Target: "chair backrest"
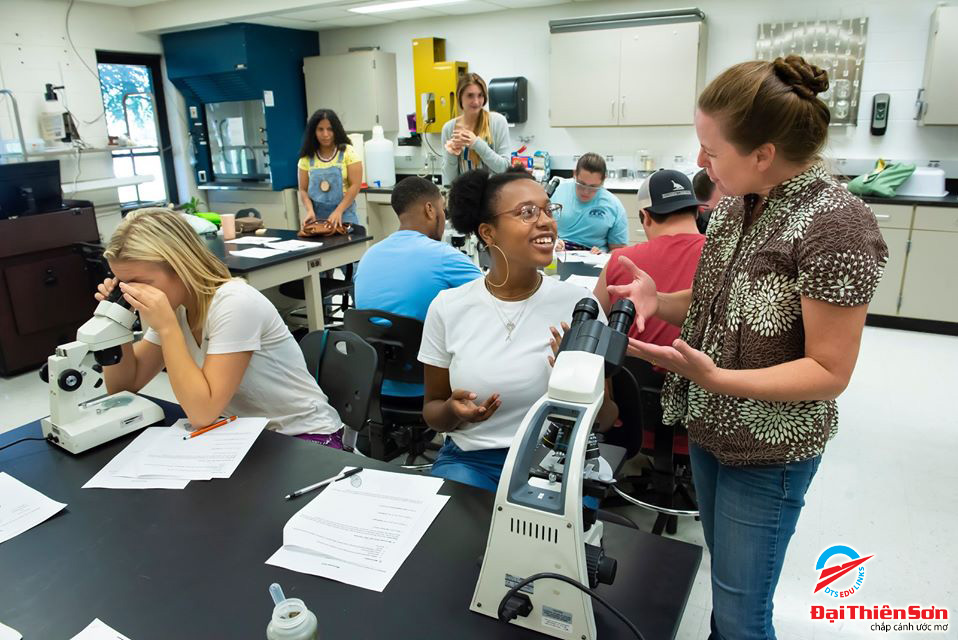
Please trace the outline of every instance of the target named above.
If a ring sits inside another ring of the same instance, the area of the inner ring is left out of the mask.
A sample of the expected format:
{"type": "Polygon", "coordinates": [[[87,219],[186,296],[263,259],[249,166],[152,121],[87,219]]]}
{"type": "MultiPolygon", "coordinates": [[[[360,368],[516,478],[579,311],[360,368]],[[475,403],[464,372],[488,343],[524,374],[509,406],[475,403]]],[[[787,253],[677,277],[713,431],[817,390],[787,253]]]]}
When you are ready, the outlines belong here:
{"type": "Polygon", "coordinates": [[[375,348],[380,358],[380,365],[383,379],[406,383],[423,384],[423,365],[417,360],[423,331],[423,323],[416,319],[379,310],[365,310],[347,309],[344,315],[344,328],[358,335],[375,348]]]}
{"type": "Polygon", "coordinates": [[[665,375],[655,370],[649,362],[637,358],[627,357],[624,367],[632,374],[637,385],[641,415],[644,425],[650,428],[662,420],[661,393],[665,375]]]}
{"type": "Polygon", "coordinates": [[[626,459],[632,458],[640,451],[643,437],[640,389],[630,369],[623,367],[611,378],[612,394],[619,411],[619,417],[622,423],[621,427],[615,428],[606,434],[606,442],[624,447],[626,451],[626,459]]]}
{"type": "Polygon", "coordinates": [[[687,455],[687,437],[685,429],[680,425],[663,425],[663,411],[661,401],[661,394],[666,374],[656,370],[646,361],[631,357],[626,359],[625,367],[633,373],[639,388],[639,399],[643,436],[643,451],[653,455],[653,458],[671,459],[674,454],[687,455]]]}
{"type": "Polygon", "coordinates": [[[349,331],[336,331],[320,330],[311,332],[300,341],[300,347],[303,352],[309,372],[314,377],[345,424],[359,432],[365,426],[381,382],[378,366],[378,355],[375,349],[359,336],[349,331]]]}

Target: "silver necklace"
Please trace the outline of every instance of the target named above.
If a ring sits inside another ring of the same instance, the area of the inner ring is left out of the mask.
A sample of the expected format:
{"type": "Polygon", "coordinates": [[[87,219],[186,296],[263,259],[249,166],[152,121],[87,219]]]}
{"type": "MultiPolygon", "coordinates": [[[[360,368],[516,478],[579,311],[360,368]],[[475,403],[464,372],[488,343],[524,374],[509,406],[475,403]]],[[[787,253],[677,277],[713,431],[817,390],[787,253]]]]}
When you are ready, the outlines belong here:
{"type": "Polygon", "coordinates": [[[506,330],[506,342],[511,341],[511,336],[528,306],[532,298],[541,286],[542,280],[540,279],[539,285],[535,288],[526,300],[524,300],[517,314],[511,318],[500,308],[499,301],[492,293],[487,290],[492,305],[501,322],[506,330]]]}
{"type": "Polygon", "coordinates": [[[322,162],[327,163],[331,162],[336,156],[338,150],[334,148],[333,153],[328,158],[324,158],[318,150],[317,155],[318,159],[322,162]]]}

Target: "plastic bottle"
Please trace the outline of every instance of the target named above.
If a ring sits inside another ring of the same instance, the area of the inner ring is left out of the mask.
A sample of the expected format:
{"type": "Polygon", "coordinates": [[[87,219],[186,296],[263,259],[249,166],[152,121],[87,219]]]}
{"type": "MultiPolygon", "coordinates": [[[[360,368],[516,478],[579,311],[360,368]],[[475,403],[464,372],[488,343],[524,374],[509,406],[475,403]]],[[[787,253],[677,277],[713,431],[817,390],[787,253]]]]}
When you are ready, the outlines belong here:
{"type": "Polygon", "coordinates": [[[307,609],[303,601],[297,598],[289,598],[281,601],[274,606],[271,620],[267,627],[266,640],[319,640],[317,617],[307,609]]]}
{"type": "Polygon", "coordinates": [[[374,126],[372,138],[364,143],[364,149],[366,181],[369,187],[393,187],[396,181],[395,172],[395,159],[392,142],[384,137],[382,126],[374,126]]]}
{"type": "Polygon", "coordinates": [[[43,110],[39,115],[39,126],[42,138],[49,145],[61,144],[66,139],[67,133],[64,118],[64,111],[57,99],[56,95],[52,90],[48,92],[43,104],[43,110]]]}

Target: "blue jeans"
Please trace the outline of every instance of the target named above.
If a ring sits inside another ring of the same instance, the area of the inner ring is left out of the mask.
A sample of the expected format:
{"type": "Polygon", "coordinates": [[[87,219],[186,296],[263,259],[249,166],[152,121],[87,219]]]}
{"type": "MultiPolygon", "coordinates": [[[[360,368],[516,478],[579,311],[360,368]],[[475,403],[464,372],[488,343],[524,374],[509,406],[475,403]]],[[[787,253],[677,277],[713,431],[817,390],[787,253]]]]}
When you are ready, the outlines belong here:
{"type": "MultiPolygon", "coordinates": [[[[450,437],[446,437],[444,444],[431,468],[431,475],[455,481],[482,489],[496,492],[509,448],[464,451],[456,445],[450,437]]],[[[586,496],[582,499],[585,507],[595,510],[599,508],[599,499],[586,496]]]]}
{"type": "Polygon", "coordinates": [[[507,448],[470,451],[464,451],[456,445],[450,437],[446,437],[444,444],[431,468],[431,475],[455,481],[489,491],[496,491],[508,450],[507,448]]]}
{"type": "Polygon", "coordinates": [[[712,454],[690,442],[691,466],[706,544],[711,555],[712,615],[710,640],[772,640],[776,638],[772,621],[773,597],[781,572],[787,547],[804,504],[804,497],[819,466],[821,456],[800,462],[776,465],[734,467],[721,464],[712,454]]]}

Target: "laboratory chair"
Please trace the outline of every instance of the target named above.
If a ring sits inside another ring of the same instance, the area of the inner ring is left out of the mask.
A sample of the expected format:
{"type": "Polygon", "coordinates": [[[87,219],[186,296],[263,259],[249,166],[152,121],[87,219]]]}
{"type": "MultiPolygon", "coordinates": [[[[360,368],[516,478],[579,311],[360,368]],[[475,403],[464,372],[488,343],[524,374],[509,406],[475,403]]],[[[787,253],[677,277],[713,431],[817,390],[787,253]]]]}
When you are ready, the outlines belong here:
{"type": "Polygon", "coordinates": [[[658,514],[651,533],[659,535],[664,531],[670,534],[676,533],[678,516],[689,516],[698,519],[698,512],[688,451],[688,438],[686,430],[680,425],[664,425],[662,416],[661,393],[665,374],[656,370],[646,361],[627,357],[625,367],[613,380],[613,397],[619,407],[626,441],[619,443],[631,453],[636,448],[649,457],[650,467],[638,475],[621,478],[613,489],[620,499],[630,504],[654,511],[658,514]]]}
{"type": "MultiPolygon", "coordinates": [[[[379,378],[405,383],[423,384],[423,365],[417,360],[424,325],[417,319],[377,310],[364,310],[348,309],[344,315],[344,328],[360,336],[375,348],[379,356],[379,378]]],[[[391,460],[406,453],[405,465],[414,465],[417,459],[424,458],[431,464],[432,460],[425,455],[426,451],[439,451],[439,446],[432,441],[436,434],[426,425],[422,416],[423,396],[409,397],[386,396],[377,391],[379,400],[375,407],[379,414],[371,413],[369,429],[369,456],[382,460],[391,460]]]]}
{"type": "Polygon", "coordinates": [[[309,372],[317,380],[322,391],[327,395],[329,403],[338,413],[346,428],[343,439],[345,449],[351,450],[355,447],[356,435],[367,428],[371,405],[378,396],[378,356],[375,349],[359,336],[348,331],[317,330],[309,333],[299,342],[309,372]]]}

